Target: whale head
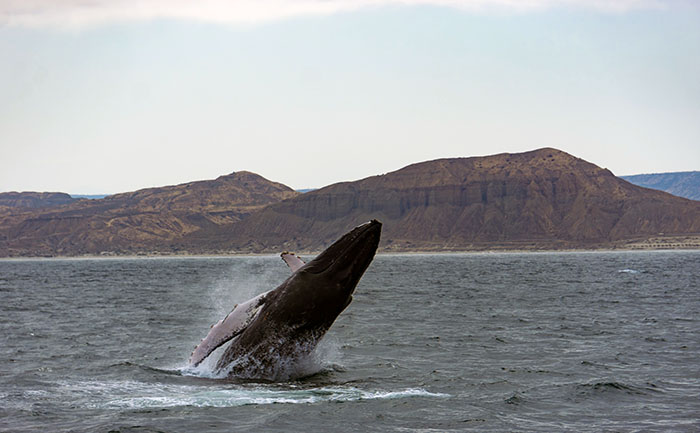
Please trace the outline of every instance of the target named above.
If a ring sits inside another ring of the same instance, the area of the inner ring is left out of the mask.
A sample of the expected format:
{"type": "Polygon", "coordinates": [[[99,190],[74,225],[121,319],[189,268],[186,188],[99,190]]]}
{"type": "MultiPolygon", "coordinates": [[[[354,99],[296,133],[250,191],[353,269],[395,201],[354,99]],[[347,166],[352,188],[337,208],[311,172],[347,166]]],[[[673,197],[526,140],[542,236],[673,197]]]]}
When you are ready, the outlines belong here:
{"type": "Polygon", "coordinates": [[[379,243],[382,224],[376,219],[356,227],[344,235],[311,261],[301,268],[298,272],[318,281],[324,289],[334,291],[336,296],[343,294],[349,297],[367,268],[372,261],[379,243]]]}
{"type": "Polygon", "coordinates": [[[279,289],[279,298],[285,305],[281,309],[287,314],[282,314],[284,322],[296,322],[303,319],[304,323],[313,324],[321,329],[329,327],[337,317],[351,302],[353,293],[360,279],[374,258],[379,243],[382,224],[375,219],[355,228],[344,235],[316,257],[297,270],[279,289]]]}

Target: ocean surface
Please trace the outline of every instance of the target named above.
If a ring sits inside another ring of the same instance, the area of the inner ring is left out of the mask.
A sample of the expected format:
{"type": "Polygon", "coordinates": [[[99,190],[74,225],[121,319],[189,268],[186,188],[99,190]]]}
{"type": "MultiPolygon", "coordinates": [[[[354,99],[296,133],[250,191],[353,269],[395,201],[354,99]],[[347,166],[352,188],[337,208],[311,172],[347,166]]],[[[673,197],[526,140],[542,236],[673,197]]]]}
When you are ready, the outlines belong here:
{"type": "Polygon", "coordinates": [[[187,357],[212,324],[228,313],[234,304],[277,286],[290,272],[278,256],[224,257],[0,260],[0,432],[220,432],[243,431],[300,432],[324,431],[431,432],[462,431],[574,431],[579,432],[700,431],[700,251],[656,252],[529,253],[377,256],[355,291],[354,300],[331,328],[301,377],[283,383],[239,382],[216,377],[209,361],[196,369],[187,368],[187,357]]]}

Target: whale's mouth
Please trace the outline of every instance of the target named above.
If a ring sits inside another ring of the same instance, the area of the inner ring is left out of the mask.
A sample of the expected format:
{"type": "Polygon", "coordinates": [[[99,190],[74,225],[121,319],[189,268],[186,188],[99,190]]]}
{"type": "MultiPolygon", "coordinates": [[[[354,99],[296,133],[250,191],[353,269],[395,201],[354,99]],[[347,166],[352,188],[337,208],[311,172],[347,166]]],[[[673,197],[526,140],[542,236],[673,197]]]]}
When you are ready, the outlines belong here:
{"type": "Polygon", "coordinates": [[[339,272],[340,269],[352,268],[351,273],[359,273],[358,279],[369,265],[373,258],[379,243],[381,233],[382,223],[375,219],[356,227],[335,242],[314,259],[303,267],[305,272],[313,274],[320,274],[326,272],[339,272]]]}

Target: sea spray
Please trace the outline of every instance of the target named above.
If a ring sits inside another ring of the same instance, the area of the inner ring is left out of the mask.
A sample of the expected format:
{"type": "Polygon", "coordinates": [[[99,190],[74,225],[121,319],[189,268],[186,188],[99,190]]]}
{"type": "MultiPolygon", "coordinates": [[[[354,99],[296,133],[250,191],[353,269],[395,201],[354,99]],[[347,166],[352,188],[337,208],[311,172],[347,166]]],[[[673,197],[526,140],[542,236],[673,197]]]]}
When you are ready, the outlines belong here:
{"type": "Polygon", "coordinates": [[[224,317],[233,309],[236,304],[244,302],[259,294],[273,289],[283,282],[289,274],[289,269],[278,256],[257,256],[255,257],[246,257],[232,264],[229,271],[214,283],[210,293],[211,304],[214,308],[211,314],[211,324],[215,323],[224,317]]]}

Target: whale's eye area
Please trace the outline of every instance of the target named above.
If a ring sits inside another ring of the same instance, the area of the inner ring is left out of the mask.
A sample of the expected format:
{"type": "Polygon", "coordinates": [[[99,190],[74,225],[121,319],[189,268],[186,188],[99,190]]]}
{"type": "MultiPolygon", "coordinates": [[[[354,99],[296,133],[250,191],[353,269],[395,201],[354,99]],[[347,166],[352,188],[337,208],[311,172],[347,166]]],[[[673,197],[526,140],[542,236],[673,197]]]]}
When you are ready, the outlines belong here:
{"type": "Polygon", "coordinates": [[[324,272],[330,268],[335,262],[335,260],[321,260],[315,259],[304,266],[302,270],[303,272],[313,274],[320,274],[324,272]]]}
{"type": "MultiPolygon", "coordinates": [[[[301,270],[311,274],[319,274],[331,269],[338,271],[345,265],[351,268],[356,261],[358,256],[362,256],[364,250],[372,250],[372,256],[378,245],[381,228],[381,223],[376,220],[373,220],[367,223],[362,224],[343,236],[330,246],[317,257],[305,265],[301,270]]],[[[371,262],[371,257],[367,263],[371,262]]]]}

